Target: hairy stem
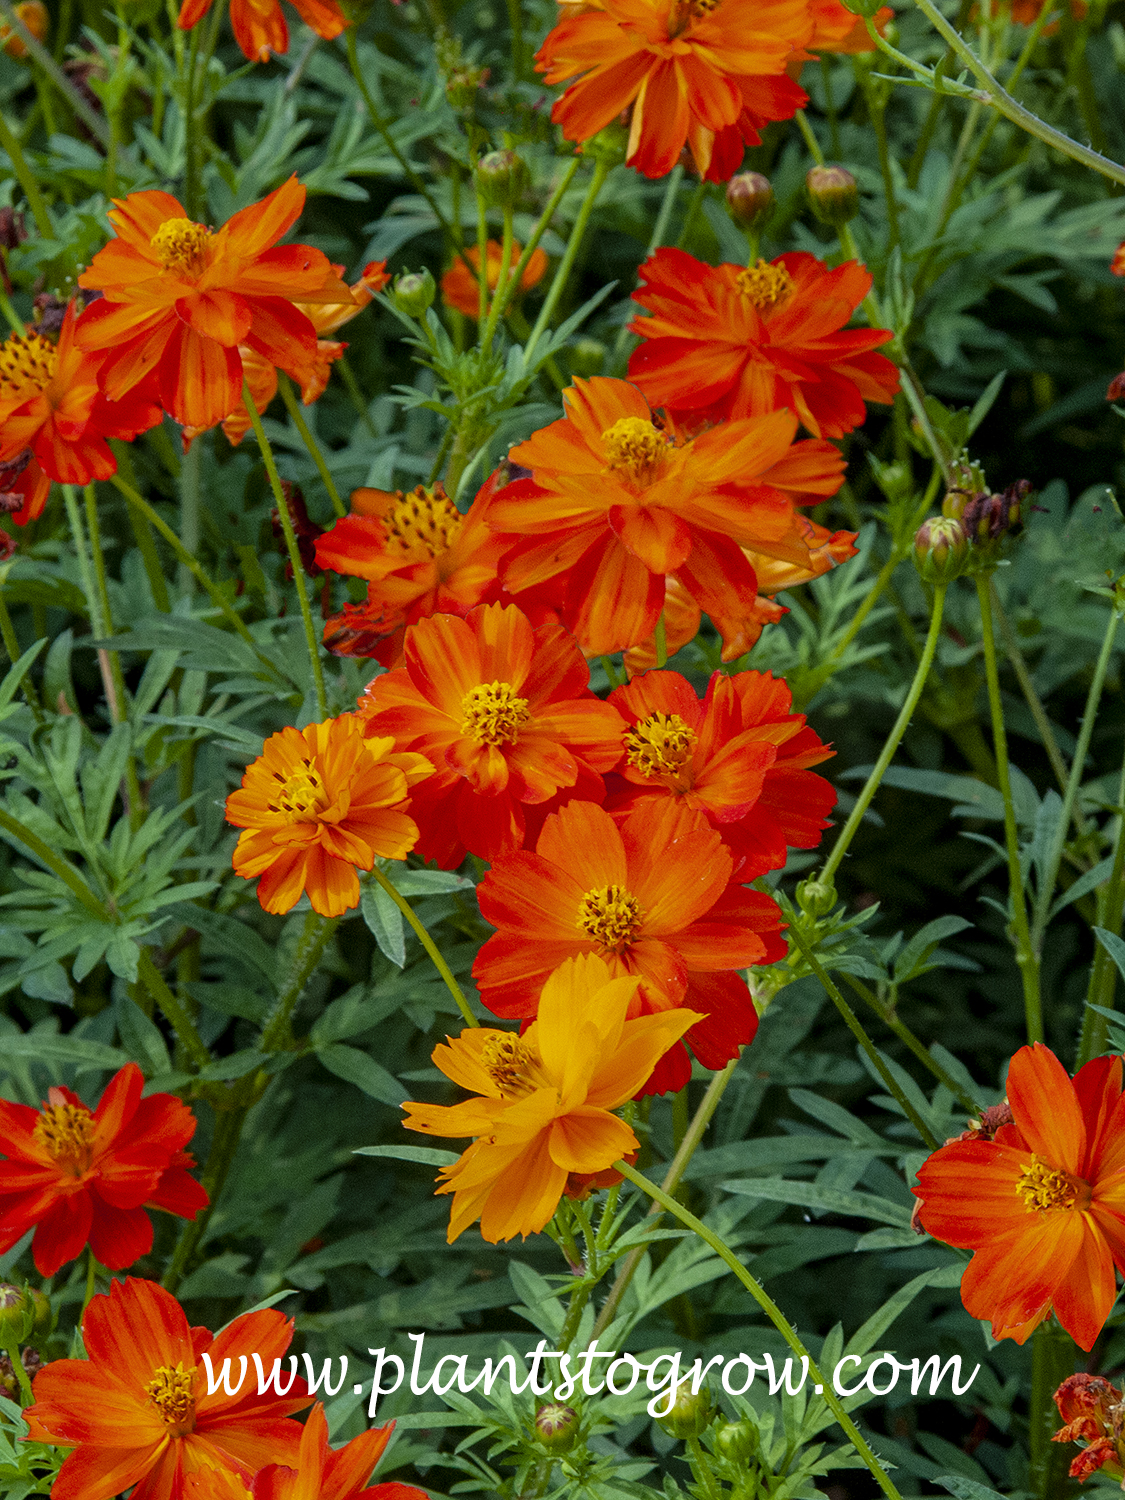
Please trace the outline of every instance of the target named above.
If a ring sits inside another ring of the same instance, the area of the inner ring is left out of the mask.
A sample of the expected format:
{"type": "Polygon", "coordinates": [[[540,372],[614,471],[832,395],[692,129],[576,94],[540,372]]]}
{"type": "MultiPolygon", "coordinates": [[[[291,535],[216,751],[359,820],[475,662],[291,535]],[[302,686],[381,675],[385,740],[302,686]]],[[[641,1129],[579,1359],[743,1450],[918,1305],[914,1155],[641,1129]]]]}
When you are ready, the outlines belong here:
{"type": "Polygon", "coordinates": [[[427,931],[405,898],[376,865],[372,872],[377,881],[399,909],[419,939],[457,1005],[468,1026],[477,1027],[480,1023],[473,1014],[466,998],[451,970],[427,931]]]}

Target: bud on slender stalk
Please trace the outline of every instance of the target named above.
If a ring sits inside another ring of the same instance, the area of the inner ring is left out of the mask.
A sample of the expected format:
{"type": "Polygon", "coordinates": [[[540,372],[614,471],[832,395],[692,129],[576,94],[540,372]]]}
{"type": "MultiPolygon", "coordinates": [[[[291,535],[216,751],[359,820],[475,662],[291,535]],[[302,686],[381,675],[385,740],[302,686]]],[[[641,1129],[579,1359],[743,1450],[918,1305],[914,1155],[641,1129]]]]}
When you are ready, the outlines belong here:
{"type": "Polygon", "coordinates": [[[35,1318],[35,1307],[22,1288],[9,1283],[0,1283],[0,1347],[9,1349],[25,1340],[30,1332],[35,1318]]]}
{"type": "Polygon", "coordinates": [[[859,206],[858,191],[855,177],[846,169],[840,166],[813,166],[806,175],[806,187],[810,204],[816,217],[822,222],[837,227],[841,226],[856,216],[859,206]]]}
{"type": "Polygon", "coordinates": [[[409,316],[420,318],[433,303],[435,294],[435,285],[433,277],[427,268],[420,273],[407,273],[398,277],[394,283],[393,292],[394,301],[399,310],[409,316]]]}
{"type": "Polygon", "coordinates": [[[810,916],[819,917],[827,914],[835,906],[837,899],[835,888],[830,884],[825,884],[812,878],[799,882],[796,891],[796,895],[799,906],[810,916]]]}
{"type": "Polygon", "coordinates": [[[478,161],[476,173],[477,190],[482,200],[490,207],[513,207],[526,191],[530,183],[530,174],[525,162],[512,149],[488,153],[478,161]]]}
{"type": "Polygon", "coordinates": [[[657,1419],[660,1427],[672,1436],[682,1440],[698,1437],[704,1432],[715,1414],[709,1392],[706,1388],[694,1393],[689,1384],[680,1387],[670,1413],[657,1419]]]}
{"type": "Polygon", "coordinates": [[[735,222],[745,230],[753,230],[762,225],[772,213],[775,205],[775,196],[769,180],[758,172],[743,172],[732,177],[726,189],[726,200],[728,211],[735,222]]]}
{"type": "Polygon", "coordinates": [[[715,1448],[720,1457],[737,1465],[744,1465],[757,1454],[759,1446],[759,1431],[756,1423],[747,1417],[737,1422],[727,1422],[717,1431],[715,1439],[715,1448]]]}
{"type": "Polygon", "coordinates": [[[578,1435],[579,1420],[576,1411],[571,1407],[555,1403],[548,1403],[538,1409],[535,1420],[535,1435],[542,1446],[552,1452],[565,1452],[572,1447],[578,1435]]]}
{"type": "Polygon", "coordinates": [[[26,1295],[32,1307],[32,1325],[26,1337],[39,1343],[48,1337],[53,1330],[55,1321],[54,1313],[49,1299],[40,1289],[28,1287],[26,1295]]]}
{"type": "Polygon", "coordinates": [[[963,573],[968,562],[969,542],[964,526],[956,518],[941,516],[928,519],[919,529],[914,539],[914,559],[921,577],[931,583],[948,583],[963,573]]]}

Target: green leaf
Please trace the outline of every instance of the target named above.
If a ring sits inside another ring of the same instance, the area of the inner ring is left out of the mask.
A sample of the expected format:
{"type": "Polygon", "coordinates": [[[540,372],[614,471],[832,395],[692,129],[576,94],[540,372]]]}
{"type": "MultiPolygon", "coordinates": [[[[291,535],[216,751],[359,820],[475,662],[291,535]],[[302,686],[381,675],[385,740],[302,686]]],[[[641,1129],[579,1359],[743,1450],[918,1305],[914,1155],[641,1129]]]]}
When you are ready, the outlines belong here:
{"type": "Polygon", "coordinates": [[[897,956],[894,965],[895,983],[902,984],[934,967],[929,961],[939,943],[944,939],[971,927],[972,923],[965,918],[950,914],[929,922],[914,935],[897,956]]]}
{"type": "Polygon", "coordinates": [[[721,1183],[723,1190],[739,1195],[866,1219],[900,1228],[909,1228],[911,1215],[910,1209],[871,1193],[833,1189],[814,1183],[775,1178],[759,1178],[721,1183]]]}
{"type": "Polygon", "coordinates": [[[337,1043],[333,1043],[318,1050],[316,1055],[329,1072],[355,1085],[368,1095],[394,1107],[399,1106],[410,1097],[397,1079],[364,1051],[337,1043]]]}
{"type": "Polygon", "coordinates": [[[933,1482],[939,1484],[958,1500],[1005,1500],[1000,1493],[966,1476],[948,1475],[937,1475],[933,1482]]]}
{"type": "Polygon", "coordinates": [[[117,1071],[130,1060],[125,1052],[99,1042],[69,1035],[62,1035],[38,1033],[26,1034],[5,1034],[3,1041],[4,1057],[21,1057],[50,1062],[76,1065],[80,1068],[96,1068],[117,1071]]]}
{"type": "Polygon", "coordinates": [[[401,1145],[374,1145],[355,1149],[353,1154],[404,1161],[437,1167],[449,1166],[459,1160],[457,1153],[432,1147],[401,1145]]]}
{"type": "Polygon", "coordinates": [[[1108,879],[1112,868],[1113,860],[1112,856],[1107,856],[1091,869],[1076,879],[1054,903],[1050,909],[1048,921],[1052,919],[1063,909],[1095,889],[1108,879]]]}
{"type": "Polygon", "coordinates": [[[367,926],[374,936],[381,952],[401,970],[405,965],[405,937],[402,913],[387,893],[378,885],[369,885],[362,891],[360,906],[362,914],[367,926]]]}
{"type": "Polygon", "coordinates": [[[132,1059],[139,1063],[147,1078],[171,1071],[171,1061],[168,1050],[160,1030],[132,999],[122,995],[117,1001],[115,1007],[120,1040],[132,1059]]]}
{"type": "Polygon", "coordinates": [[[1098,940],[1115,963],[1123,978],[1125,978],[1125,944],[1119,936],[1105,929],[1095,926],[1093,930],[1098,940]]]}

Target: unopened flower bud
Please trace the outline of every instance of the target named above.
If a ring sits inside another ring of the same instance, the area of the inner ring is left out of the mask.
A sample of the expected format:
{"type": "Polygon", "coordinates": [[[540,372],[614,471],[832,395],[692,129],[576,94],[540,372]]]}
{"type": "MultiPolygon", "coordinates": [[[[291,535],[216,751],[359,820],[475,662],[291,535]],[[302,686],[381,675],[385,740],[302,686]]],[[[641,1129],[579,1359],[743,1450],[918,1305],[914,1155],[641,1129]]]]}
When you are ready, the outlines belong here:
{"type": "Polygon", "coordinates": [[[799,882],[795,891],[799,907],[809,915],[815,917],[826,915],[835,906],[837,899],[836,891],[830,883],[826,884],[812,878],[799,882]]]}
{"type": "MultiPolygon", "coordinates": [[[[36,40],[42,42],[46,39],[49,29],[49,12],[41,0],[24,0],[14,8],[14,13],[36,40]]],[[[0,40],[3,46],[3,51],[10,57],[18,60],[27,56],[28,48],[22,37],[9,26],[0,24],[0,40]]]]}
{"type": "MultiPolygon", "coordinates": [[[[49,1299],[40,1289],[29,1287],[26,1294],[32,1305],[33,1313],[32,1326],[27,1335],[29,1339],[39,1342],[47,1338],[53,1330],[55,1319],[53,1310],[49,1299]]],[[[25,1355],[29,1353],[34,1351],[25,1351],[25,1355]]]]}
{"type": "Polygon", "coordinates": [[[477,190],[481,198],[489,207],[512,207],[530,186],[530,174],[525,162],[513,150],[502,150],[488,153],[478,161],[476,173],[477,190]]]}
{"type": "Polygon", "coordinates": [[[7,1348],[24,1341],[31,1330],[35,1314],[34,1306],[22,1288],[9,1283],[0,1283],[0,1346],[7,1348]]]}
{"type": "Polygon", "coordinates": [[[607,166],[614,166],[624,161],[628,145],[629,133],[628,126],[619,118],[612,121],[594,136],[582,143],[580,151],[583,156],[595,161],[604,161],[607,166]]]}
{"type": "Polygon", "coordinates": [[[1030,481],[1020,480],[1009,486],[1000,494],[975,494],[961,513],[961,523],[973,544],[996,542],[1004,537],[1017,534],[1022,528],[1023,503],[1032,488],[1030,481]]]}
{"type": "Polygon", "coordinates": [[[952,517],[938,516],[925,521],[914,536],[914,559],[921,577],[932,583],[948,583],[962,574],[968,559],[968,537],[962,522],[952,517]]]}
{"type": "Polygon", "coordinates": [[[600,374],[604,366],[607,352],[606,346],[596,339],[584,337],[569,349],[567,358],[570,369],[574,375],[586,378],[600,374]]]}
{"type": "Polygon", "coordinates": [[[681,1440],[700,1436],[710,1423],[715,1413],[707,1387],[695,1392],[688,1383],[680,1386],[671,1410],[667,1415],[658,1418],[659,1426],[672,1436],[681,1440]]]}
{"type": "Polygon", "coordinates": [[[488,80],[489,68],[476,68],[464,63],[455,66],[450,72],[446,80],[446,95],[453,109],[468,109],[474,105],[480,90],[488,80]]]}
{"type": "Polygon", "coordinates": [[[409,316],[421,317],[433,303],[436,289],[434,280],[428,268],[419,273],[407,273],[399,276],[394,283],[393,292],[394,301],[399,310],[409,316]]]}
{"type": "Polygon", "coordinates": [[[858,213],[859,201],[856,179],[848,170],[840,166],[815,166],[806,173],[806,187],[810,204],[816,217],[822,222],[837,227],[849,222],[858,213]]]}
{"type": "Polygon", "coordinates": [[[752,231],[767,220],[774,208],[775,198],[771,184],[765,176],[756,172],[743,172],[732,177],[726,188],[726,204],[732,219],[744,229],[752,231]]]}
{"type": "Polygon", "coordinates": [[[578,1435],[579,1421],[577,1412],[571,1407],[556,1403],[548,1403],[538,1409],[535,1420],[535,1435],[542,1446],[552,1452],[565,1452],[573,1445],[578,1435]]]}
{"type": "Polygon", "coordinates": [[[724,1459],[737,1465],[745,1465],[757,1453],[759,1445],[759,1431],[756,1423],[750,1419],[745,1418],[737,1422],[727,1422],[716,1432],[715,1443],[716,1451],[724,1459]]]}

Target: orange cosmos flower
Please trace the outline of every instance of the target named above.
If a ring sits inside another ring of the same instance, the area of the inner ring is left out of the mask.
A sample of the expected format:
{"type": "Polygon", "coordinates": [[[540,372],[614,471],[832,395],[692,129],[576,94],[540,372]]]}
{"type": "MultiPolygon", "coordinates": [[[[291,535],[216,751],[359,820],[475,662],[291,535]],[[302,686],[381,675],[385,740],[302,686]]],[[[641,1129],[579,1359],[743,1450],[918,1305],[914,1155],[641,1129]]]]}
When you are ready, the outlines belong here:
{"type": "MultiPolygon", "coordinates": [[[[52,482],[36,462],[29,449],[25,449],[10,460],[0,464],[0,516],[8,515],[17,526],[23,526],[39,517],[46,505],[52,482]]],[[[0,537],[0,547],[4,546],[3,537],[0,537]]]]}
{"type": "Polygon", "coordinates": [[[652,316],[637,318],[629,328],[645,341],[630,357],[629,375],[654,405],[662,406],[690,426],[751,416],[788,407],[815,436],[839,437],[865,421],[864,400],[890,403],[898,384],[898,370],[888,359],[871,351],[894,337],[890,330],[850,329],[844,327],[872,286],[870,274],[854,260],[831,270],[808,252],[791,252],[747,270],[729,263],[714,268],[677,249],[662,248],[639,268],[643,288],[632,295],[652,316]]]}
{"type": "Polygon", "coordinates": [[[421,830],[416,851],[447,869],[457,868],[468,851],[491,861],[525,846],[530,816],[537,832],[547,806],[557,805],[560,793],[601,802],[605,788],[600,776],[618,761],[624,724],[619,714],[588,690],[589,669],[573,638],[559,625],[533,626],[518,608],[494,604],[476,608],[464,619],[440,613],[407,629],[404,668],[374,678],[360,704],[368,735],[392,734],[397,748],[419,752],[438,769],[413,799],[412,810],[421,830]]]}
{"type": "Polygon", "coordinates": [[[497,479],[495,475],[482,488],[466,515],[461,514],[440,483],[417,487],[409,494],[362,489],[352,492],[352,511],[316,540],[316,560],[320,568],[369,580],[367,600],[361,605],[347,605],[325,623],[324,644],[336,655],[372,657],[388,668],[402,665],[405,626],[437,612],[463,615],[476,605],[495,579],[499,559],[512,540],[495,536],[483,519],[497,479]]]}
{"type": "MultiPolygon", "coordinates": [[[[838,0],[810,0],[810,10],[813,22],[813,34],[805,45],[810,51],[840,54],[859,54],[876,50],[863,18],[850,11],[838,0]]],[[[894,14],[892,7],[881,6],[873,18],[875,27],[881,35],[894,14]]]]}
{"type": "Polygon", "coordinates": [[[488,1028],[469,1028],[432,1052],[433,1061],[450,1079],[478,1096],[451,1107],[408,1102],[406,1128],[433,1135],[476,1138],[455,1164],[442,1169],[439,1193],[454,1193],[448,1235],[450,1243],[479,1217],[482,1237],[493,1243],[540,1231],[555,1212],[572,1175],[597,1174],[639,1148],[632,1129],[611,1112],[643,1089],[658,1061],[698,1018],[690,1010],[666,1010],[637,1015],[637,977],[617,975],[593,953],[565,961],[543,984],[536,1019],[521,1035],[488,1028]]]}
{"type": "Polygon", "coordinates": [[[386,1482],[365,1488],[373,1470],[386,1448],[394,1429],[394,1421],[380,1428],[369,1428],[336,1450],[330,1448],[328,1429],[323,1406],[318,1402],[311,1411],[304,1426],[295,1468],[276,1463],[269,1464],[255,1475],[252,1485],[253,1500],[356,1500],[362,1495],[365,1500],[428,1500],[424,1491],[396,1482],[386,1482]]]}
{"type": "Polygon", "coordinates": [[[294,302],[340,303],[350,296],[322,252],[303,245],[277,245],[303,209],[306,190],[292,177],[266,199],[235,214],[217,233],[188,219],[182,206],[167,193],[147,190],[117,201],[109,217],[119,235],[98,253],[78,283],[105,295],[85,310],[76,333],[81,348],[106,351],[100,377],[105,394],[116,401],[151,371],[155,371],[162,405],[182,425],[203,430],[223,420],[242,400],[243,367],[239,347],[245,345],[298,380],[316,353],[316,329],[294,302]]]}
{"type": "Polygon", "coordinates": [[[670,799],[702,813],[721,836],[735,858],[735,878],[743,884],[785,864],[788,847],[811,848],[819,843],[837,796],[831,784],[807,769],[834,754],[806,724],[804,715],[790,713],[791,694],[786,684],[767,673],[713,674],[702,702],[686,679],[673,671],[648,672],[610,694],[609,701],[626,720],[624,766],[610,781],[609,810],[632,809],[670,799]]]}
{"type": "MultiPolygon", "coordinates": [[[[368,263],[358,281],[349,288],[350,298],[345,303],[294,304],[309,320],[318,334],[335,331],[356,316],[390,280],[383,261],[368,263]]],[[[347,345],[341,342],[317,338],[313,357],[298,376],[303,404],[308,405],[318,400],[327,387],[332,363],[342,355],[347,345]]],[[[278,385],[276,367],[248,346],[240,345],[238,351],[256,409],[263,413],[277,393],[278,385]]],[[[251,419],[242,399],[220,424],[231,445],[238,445],[251,427],[251,419]]],[[[185,427],[182,435],[186,447],[203,429],[185,427]]],[[[331,268],[334,276],[341,277],[345,268],[334,264],[331,268]]]]}
{"type": "MultiPolygon", "coordinates": [[[[479,285],[459,255],[441,278],[441,294],[447,305],[474,319],[479,316],[479,285]]],[[[547,269],[548,257],[541,247],[536,247],[521,278],[520,287],[522,291],[527,291],[541,280],[547,269]]],[[[497,289],[502,261],[502,245],[498,240],[488,239],[486,249],[486,273],[489,293],[497,289]]],[[[465,248],[467,258],[479,274],[480,254],[478,245],[465,248]]],[[[522,254],[522,246],[513,240],[510,267],[514,268],[522,254]]]]}
{"type": "MultiPolygon", "coordinates": [[[[540,991],[549,975],[569,957],[582,953],[597,953],[616,975],[636,975],[643,981],[629,1010],[634,1015],[686,1006],[702,1015],[685,1037],[697,1057],[707,1068],[723,1067],[757,1031],[757,1015],[747,987],[737,970],[784,956],[779,910],[769,896],[729,885],[734,860],[704,816],[671,798],[631,811],[618,822],[596,803],[573,801],[547,818],[533,853],[525,850],[496,861],[477,891],[481,914],[499,930],[483,946],[472,969],[484,1002],[497,1016],[534,1017],[540,991]]],[[[681,1087],[690,1075],[690,1062],[679,1045],[661,1063],[644,1091],[659,1092],[681,1087]]]]}
{"type": "Polygon", "coordinates": [[[1073,1460],[1068,1474],[1082,1482],[1098,1469],[1104,1469],[1107,1478],[1125,1479],[1125,1440],[1122,1433],[1122,1416],[1125,1411],[1125,1395],[1103,1377],[1080,1372],[1066,1378],[1053,1395],[1064,1425],[1051,1439],[1055,1442],[1076,1442],[1084,1439],[1087,1444],[1073,1460]]]}
{"type": "Polygon", "coordinates": [[[625,381],[599,377],[577,381],[563,394],[567,415],[511,450],[511,460],[532,470],[532,478],[515,481],[493,495],[486,518],[491,527],[528,538],[503,559],[502,579],[514,594],[566,573],[562,619],[588,654],[605,654],[641,643],[655,630],[664,600],[666,575],[672,574],[726,635],[752,626],[757,594],[756,574],[739,547],[786,548],[794,527],[794,506],[835,493],[842,479],[843,458],[829,443],[809,440],[793,444],[797,421],[787,410],[728,424],[689,440],[680,436],[673,425],[654,418],[641,392],[625,381]]]}
{"type": "Polygon", "coordinates": [[[1115,252],[1110,264],[1110,270],[1112,274],[1119,276],[1125,276],[1125,242],[1121,243],[1115,252]]]}
{"type": "Polygon", "coordinates": [[[161,421],[160,408],[145,389],[128,391],[121,400],[108,401],[98,388],[102,356],[85,354],[76,342],[76,312],[73,300],[67,307],[57,343],[40,333],[11,334],[0,347],[0,462],[11,461],[27,450],[45,477],[76,485],[111,476],[117,464],[105,440],[110,437],[129,440],[161,421]]]}
{"type": "Polygon", "coordinates": [[[1021,1345],[1051,1311],[1081,1347],[1089,1351],[1105,1323],[1116,1297],[1114,1266],[1125,1271],[1125,1102],[1122,1098],[1122,1059],[1101,1057],[1086,1064],[1071,1081],[1051,1050],[1039,1043],[1021,1049],[1012,1060],[1006,1087],[1013,1123],[999,1125],[992,1139],[956,1140],[939,1149],[922,1165],[914,1192],[922,1201],[917,1215],[928,1232],[947,1243],[976,1251],[961,1283],[962,1300],[972,1317],[991,1320],[995,1338],[1010,1337],[1021,1345]]]}
{"type": "Polygon", "coordinates": [[[182,1500],[185,1475],[202,1470],[232,1470],[245,1480],[268,1463],[295,1464],[303,1430],[289,1415],[312,1404],[304,1380],[293,1378],[291,1395],[258,1395],[254,1367],[235,1395],[228,1395],[223,1384],[211,1395],[202,1356],[208,1353],[216,1378],[229,1358],[234,1385],[240,1361],[256,1351],[267,1374],[289,1347],[295,1324],[275,1309],[239,1315],[214,1337],[205,1328],[190,1328],[182,1309],[170,1293],[152,1282],[129,1278],[91,1300],[81,1324],[87,1359],[53,1360],[35,1376],[35,1404],[24,1412],[33,1440],[72,1447],[51,1489],[55,1500],[106,1500],[132,1487],[132,1500],[182,1500]]]}
{"type": "Polygon", "coordinates": [[[371,870],[375,857],[404,859],[418,838],[418,827],[407,814],[409,787],[433,773],[433,766],[418,754],[395,754],[393,738],[364,739],[361,721],[349,714],[298,730],[288,727],[268,738],[261,756],[245,771],[241,790],[231,793],[226,802],[226,821],[244,829],[233,854],[233,868],[246,879],[261,877],[257,894],[265,911],[288,912],[306,890],[314,910],[331,918],[358,904],[360,892],[356,869],[371,870]]]}
{"type": "MultiPolygon", "coordinates": [[[[243,55],[250,60],[265,63],[269,61],[271,51],[283,55],[288,49],[288,31],[279,0],[231,0],[230,16],[233,33],[243,55]]],[[[335,0],[290,0],[304,24],[323,38],[330,39],[340,34],[349,24],[335,0]]],[[[212,0],[183,0],[177,23],[182,30],[192,29],[210,9],[212,0]]]]}
{"type": "Polygon", "coordinates": [[[740,168],[746,146],[760,144],[759,128],[770,120],[789,118],[808,98],[784,73],[791,53],[803,47],[811,33],[808,5],[799,0],[628,0],[603,0],[599,9],[564,17],[545,39],[536,60],[550,85],[578,77],[553,108],[552,116],[569,140],[587,141],[632,105],[632,117],[626,163],[650,177],[661,177],[673,169],[686,142],[700,175],[710,181],[724,181],[740,168]]]}
{"type": "Polygon", "coordinates": [[[190,1220],[209,1202],[205,1189],[187,1173],[195,1161],[184,1149],[196,1130],[195,1116],[176,1096],[160,1093],[142,1099],[144,1077],[136,1063],[129,1063],[112,1078],[93,1112],[71,1089],[52,1085],[40,1110],[0,1099],[0,1149],[7,1159],[0,1162],[0,1255],[9,1249],[34,1225],[33,1256],[41,1275],[51,1276],[90,1245],[96,1259],[112,1271],[127,1268],[152,1248],[153,1229],[145,1208],[159,1208],[190,1220]]]}

